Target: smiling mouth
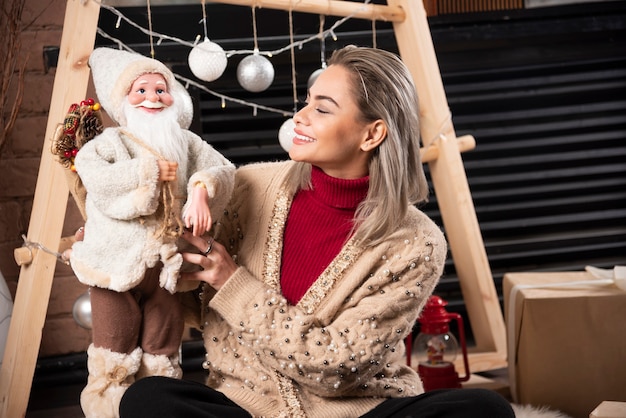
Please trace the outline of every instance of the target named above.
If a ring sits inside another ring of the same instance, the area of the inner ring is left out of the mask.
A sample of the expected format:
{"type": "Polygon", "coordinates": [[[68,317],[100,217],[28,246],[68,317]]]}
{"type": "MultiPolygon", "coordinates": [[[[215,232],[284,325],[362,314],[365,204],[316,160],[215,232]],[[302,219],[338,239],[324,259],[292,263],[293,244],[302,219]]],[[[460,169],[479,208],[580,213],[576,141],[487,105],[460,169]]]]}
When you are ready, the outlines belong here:
{"type": "Polygon", "coordinates": [[[304,142],[309,142],[307,143],[315,142],[315,139],[310,137],[299,134],[295,134],[294,137],[294,139],[304,142]]]}
{"type": "Polygon", "coordinates": [[[133,106],[136,107],[141,107],[149,109],[162,109],[167,107],[164,103],[160,102],[152,102],[148,100],[145,100],[140,103],[136,105],[133,106]]]}

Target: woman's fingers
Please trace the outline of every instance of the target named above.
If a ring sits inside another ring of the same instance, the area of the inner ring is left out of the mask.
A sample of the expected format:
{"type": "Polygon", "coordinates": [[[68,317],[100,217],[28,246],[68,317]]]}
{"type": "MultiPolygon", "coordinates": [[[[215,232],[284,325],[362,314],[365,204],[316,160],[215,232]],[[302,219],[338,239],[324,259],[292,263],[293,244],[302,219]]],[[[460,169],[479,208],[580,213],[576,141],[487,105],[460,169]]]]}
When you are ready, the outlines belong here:
{"type": "Polygon", "coordinates": [[[200,252],[204,252],[208,248],[208,244],[207,240],[206,240],[200,236],[195,235],[194,233],[187,230],[185,230],[181,236],[191,244],[197,248],[200,252]]]}
{"type": "Polygon", "coordinates": [[[183,272],[185,273],[181,273],[181,279],[184,280],[203,281],[203,277],[201,276],[200,272],[183,272]]]}
{"type": "Polygon", "coordinates": [[[186,253],[182,253],[183,259],[186,262],[197,265],[203,268],[208,267],[209,261],[206,257],[201,254],[192,253],[188,253],[184,252],[186,253]]]}

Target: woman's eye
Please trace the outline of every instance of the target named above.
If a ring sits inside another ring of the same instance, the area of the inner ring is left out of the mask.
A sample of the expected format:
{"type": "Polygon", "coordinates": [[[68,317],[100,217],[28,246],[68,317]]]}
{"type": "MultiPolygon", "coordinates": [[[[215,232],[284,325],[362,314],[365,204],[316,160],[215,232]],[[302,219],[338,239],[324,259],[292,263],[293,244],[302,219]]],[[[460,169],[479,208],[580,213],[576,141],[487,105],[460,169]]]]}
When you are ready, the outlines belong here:
{"type": "Polygon", "coordinates": [[[308,106],[313,106],[313,110],[321,114],[329,114],[330,112],[323,107],[322,107],[317,103],[314,102],[313,104],[309,103],[308,96],[306,100],[298,100],[296,104],[297,104],[297,107],[298,111],[299,111],[308,106]]]}

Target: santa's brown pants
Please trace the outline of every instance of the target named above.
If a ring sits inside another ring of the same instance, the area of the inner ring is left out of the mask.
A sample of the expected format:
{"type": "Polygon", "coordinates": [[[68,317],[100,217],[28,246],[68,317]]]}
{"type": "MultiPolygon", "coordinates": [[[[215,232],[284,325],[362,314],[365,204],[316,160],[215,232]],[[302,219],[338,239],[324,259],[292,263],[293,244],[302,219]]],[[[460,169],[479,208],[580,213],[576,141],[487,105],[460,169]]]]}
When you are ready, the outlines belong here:
{"type": "Polygon", "coordinates": [[[121,292],[95,287],[90,288],[92,316],[92,330],[93,344],[97,347],[107,348],[114,352],[130,354],[136,347],[141,347],[144,353],[171,356],[177,354],[181,343],[184,329],[184,321],[182,309],[178,298],[159,286],[159,274],[161,266],[147,270],[145,277],[139,285],[129,291],[121,292]]]}

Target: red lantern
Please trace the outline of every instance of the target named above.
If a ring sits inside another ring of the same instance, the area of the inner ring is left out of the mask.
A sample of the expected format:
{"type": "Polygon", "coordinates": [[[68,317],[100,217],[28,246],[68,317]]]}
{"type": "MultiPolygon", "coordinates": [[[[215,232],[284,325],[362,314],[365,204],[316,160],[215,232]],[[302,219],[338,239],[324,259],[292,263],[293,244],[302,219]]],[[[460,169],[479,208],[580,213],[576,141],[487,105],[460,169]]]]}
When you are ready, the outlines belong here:
{"type": "Polygon", "coordinates": [[[413,344],[413,351],[416,355],[418,363],[418,372],[423,382],[425,391],[446,388],[461,388],[461,382],[468,381],[470,376],[464,330],[462,318],[459,314],[447,312],[445,308],[447,302],[437,296],[431,296],[418,320],[421,326],[420,331],[413,344]],[[458,354],[459,344],[454,335],[450,333],[449,324],[452,319],[456,319],[460,338],[465,370],[465,376],[461,379],[455,369],[453,362],[458,354]]]}

